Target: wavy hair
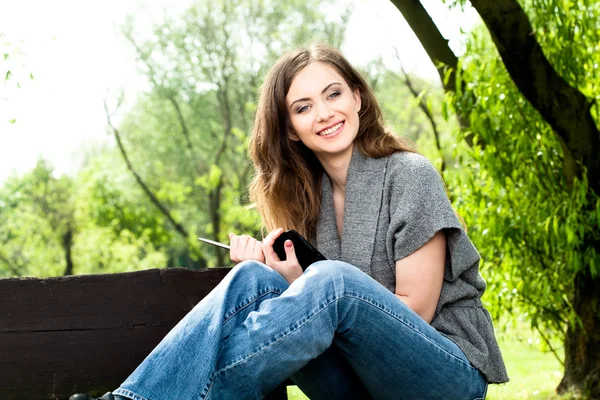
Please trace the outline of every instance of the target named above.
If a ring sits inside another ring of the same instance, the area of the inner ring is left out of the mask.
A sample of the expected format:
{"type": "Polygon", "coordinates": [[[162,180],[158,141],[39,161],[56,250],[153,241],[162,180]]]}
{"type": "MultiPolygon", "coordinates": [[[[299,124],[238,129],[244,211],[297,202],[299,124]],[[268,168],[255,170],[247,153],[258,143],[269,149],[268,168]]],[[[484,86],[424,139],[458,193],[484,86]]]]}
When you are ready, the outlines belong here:
{"type": "Polygon", "coordinates": [[[250,156],[254,164],[255,174],[250,186],[250,199],[256,206],[262,217],[266,230],[279,228],[294,229],[310,240],[314,241],[321,200],[321,181],[324,170],[314,153],[301,142],[291,140],[292,127],[286,101],[286,97],[293,80],[299,72],[313,62],[320,62],[332,67],[343,77],[352,91],[359,90],[361,99],[361,108],[359,112],[359,128],[354,144],[364,156],[375,158],[388,156],[396,152],[405,151],[415,152],[413,146],[406,140],[394,135],[385,129],[381,109],[371,89],[359,72],[354,69],[338,50],[322,44],[315,44],[289,53],[280,58],[269,71],[262,86],[249,147],[250,156]]]}

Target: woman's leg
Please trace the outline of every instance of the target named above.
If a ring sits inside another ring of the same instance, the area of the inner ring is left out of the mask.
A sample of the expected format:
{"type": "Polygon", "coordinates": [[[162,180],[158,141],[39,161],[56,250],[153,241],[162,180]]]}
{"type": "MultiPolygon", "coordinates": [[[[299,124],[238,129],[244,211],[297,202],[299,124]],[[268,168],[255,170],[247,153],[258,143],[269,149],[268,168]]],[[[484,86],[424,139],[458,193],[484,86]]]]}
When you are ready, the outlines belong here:
{"type": "Polygon", "coordinates": [[[315,359],[312,360],[300,370],[290,377],[293,382],[312,400],[359,400],[372,399],[363,384],[341,352],[335,345],[331,345],[327,350],[315,359]]]}
{"type": "Polygon", "coordinates": [[[288,288],[289,284],[280,274],[263,264],[251,261],[239,264],[201,301],[180,321],[122,385],[112,393],[138,400],[183,400],[204,398],[210,378],[214,372],[218,354],[223,339],[229,336],[235,327],[242,324],[250,312],[257,310],[261,302],[278,296],[288,288]]]}
{"type": "Polygon", "coordinates": [[[482,397],[486,387],[485,379],[466,359],[460,349],[419,317],[394,295],[360,270],[343,262],[323,261],[314,264],[281,295],[264,300],[256,310],[249,313],[243,323],[235,328],[223,343],[216,370],[201,398],[219,399],[236,399],[259,398],[328,349],[332,343],[336,345],[374,399],[474,399],[482,397]]]}

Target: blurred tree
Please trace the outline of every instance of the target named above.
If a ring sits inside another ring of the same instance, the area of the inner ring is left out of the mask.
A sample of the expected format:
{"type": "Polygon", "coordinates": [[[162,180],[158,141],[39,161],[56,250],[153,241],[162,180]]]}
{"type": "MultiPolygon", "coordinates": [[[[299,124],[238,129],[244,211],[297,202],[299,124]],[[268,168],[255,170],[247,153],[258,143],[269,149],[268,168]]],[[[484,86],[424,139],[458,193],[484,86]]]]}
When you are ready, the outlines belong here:
{"type": "Polygon", "coordinates": [[[398,0],[393,2],[404,15],[439,70],[451,105],[457,113],[463,129],[461,138],[467,138],[471,149],[460,155],[470,174],[451,175],[456,202],[460,212],[474,222],[471,232],[484,256],[483,270],[489,275],[491,300],[497,313],[517,307],[526,313],[550,346],[555,336],[564,343],[564,376],[558,388],[560,392],[574,389],[595,398],[600,397],[600,360],[597,356],[600,345],[600,210],[600,135],[598,129],[600,89],[600,3],[583,0],[576,1],[532,0],[520,3],[515,0],[472,1],[492,36],[477,29],[472,36],[465,54],[459,59],[452,52],[419,1],[398,0]]]}
{"type": "MultiPolygon", "coordinates": [[[[121,272],[147,268],[163,267],[166,263],[166,257],[154,247],[153,243],[165,242],[161,216],[152,215],[153,209],[144,206],[143,202],[131,202],[131,196],[124,196],[125,188],[121,188],[109,166],[105,165],[100,168],[83,170],[76,179],[65,176],[59,178],[53,177],[53,169],[45,160],[40,160],[32,170],[22,176],[11,176],[0,187],[0,224],[3,228],[0,232],[0,276],[30,276],[45,277],[78,273],[121,272]]],[[[100,167],[97,158],[94,167],[100,167]]],[[[127,172],[122,170],[121,176],[127,172]]]]}
{"type": "Polygon", "coordinates": [[[74,216],[73,191],[72,181],[66,177],[58,179],[52,177],[52,168],[44,161],[40,159],[34,169],[20,179],[16,178],[9,179],[2,189],[0,215],[3,228],[0,252],[0,260],[12,274],[19,276],[29,273],[29,267],[39,267],[45,264],[50,268],[62,265],[62,270],[50,274],[71,275],[74,267],[72,255],[73,241],[76,230],[76,225],[74,216]],[[49,250],[37,255],[37,250],[45,245],[49,250]],[[62,262],[57,259],[62,257],[62,262]]]}
{"type": "Polygon", "coordinates": [[[260,219],[256,212],[248,210],[247,187],[252,171],[246,155],[258,88],[265,71],[282,51],[309,40],[322,40],[339,47],[350,10],[343,11],[339,24],[328,23],[328,15],[323,10],[329,2],[223,1],[198,0],[182,15],[165,21],[154,29],[153,38],[144,42],[136,36],[135,22],[132,18],[124,29],[125,35],[136,48],[141,67],[148,79],[151,89],[128,114],[118,129],[112,131],[122,139],[124,153],[139,178],[138,183],[147,188],[146,192],[174,216],[174,224],[184,222],[186,232],[192,232],[185,241],[187,248],[194,252],[216,254],[216,265],[224,265],[226,252],[204,246],[200,250],[195,235],[204,235],[226,242],[228,232],[245,232],[258,236],[260,229],[260,219]]]}

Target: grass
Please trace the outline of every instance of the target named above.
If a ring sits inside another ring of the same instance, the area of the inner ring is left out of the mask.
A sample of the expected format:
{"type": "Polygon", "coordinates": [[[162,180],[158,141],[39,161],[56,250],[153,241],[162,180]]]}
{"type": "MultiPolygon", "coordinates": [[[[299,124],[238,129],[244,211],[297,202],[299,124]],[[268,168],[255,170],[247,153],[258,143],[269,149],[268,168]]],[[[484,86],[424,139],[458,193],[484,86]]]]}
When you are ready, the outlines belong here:
{"type": "MultiPolygon", "coordinates": [[[[507,367],[510,382],[502,385],[489,385],[487,400],[567,400],[567,397],[562,397],[555,394],[555,389],[558,385],[562,376],[562,367],[552,353],[540,350],[539,341],[526,327],[515,332],[498,333],[499,344],[507,367]]],[[[309,399],[295,386],[289,386],[288,391],[288,399],[293,400],[302,400],[309,399]]]]}
{"type": "Polygon", "coordinates": [[[498,335],[500,345],[510,380],[506,385],[489,385],[487,400],[510,400],[514,399],[533,400],[557,400],[562,398],[554,393],[561,379],[563,370],[561,365],[552,353],[540,350],[539,341],[532,335],[527,339],[517,337],[513,334],[498,335]]]}

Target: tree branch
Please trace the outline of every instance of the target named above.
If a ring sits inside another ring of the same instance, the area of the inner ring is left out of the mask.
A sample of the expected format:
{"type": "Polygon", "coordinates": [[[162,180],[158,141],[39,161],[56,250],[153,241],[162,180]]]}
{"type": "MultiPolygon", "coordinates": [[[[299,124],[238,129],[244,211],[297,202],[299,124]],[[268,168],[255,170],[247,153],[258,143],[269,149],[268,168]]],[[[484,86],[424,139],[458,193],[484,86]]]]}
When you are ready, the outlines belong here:
{"type": "MultiPolygon", "coordinates": [[[[547,59],[535,37],[530,21],[517,0],[471,0],[472,5],[478,12],[491,33],[492,38],[511,77],[524,96],[550,125],[576,161],[580,161],[587,169],[587,176],[590,188],[600,195],[600,133],[590,112],[593,104],[577,89],[569,85],[556,71],[547,59]]],[[[582,173],[576,163],[572,162],[564,165],[567,181],[572,182],[574,177],[582,173]]]]}
{"type": "Polygon", "coordinates": [[[179,122],[181,126],[182,132],[186,140],[188,148],[191,154],[194,155],[194,149],[191,140],[188,128],[184,117],[180,107],[173,94],[172,94],[167,97],[172,104],[176,112],[179,122]]]}
{"type": "Polygon", "coordinates": [[[441,80],[444,84],[444,88],[448,91],[455,91],[455,79],[458,62],[458,59],[449,47],[447,38],[445,39],[419,0],[391,0],[392,4],[400,11],[408,24],[419,40],[437,70],[441,80]],[[445,68],[452,68],[450,79],[445,83],[445,68]]]}
{"type": "MultiPolygon", "coordinates": [[[[435,140],[436,145],[438,149],[442,161],[441,168],[441,172],[445,172],[445,161],[444,159],[440,141],[439,134],[435,120],[427,105],[426,101],[426,97],[424,94],[419,100],[419,106],[431,124],[435,140]]],[[[400,67],[403,74],[404,83],[408,88],[415,98],[419,98],[419,93],[414,86],[408,74],[405,70],[401,63],[400,67]]],[[[397,59],[400,61],[399,53],[396,47],[394,47],[397,59]]]]}
{"type": "MultiPolygon", "coordinates": [[[[415,34],[437,70],[444,89],[447,92],[457,93],[456,86],[456,72],[458,68],[458,59],[449,46],[447,38],[445,39],[419,0],[390,0],[401,13],[412,30],[415,34]],[[449,77],[444,76],[449,68],[449,77]]],[[[465,114],[459,110],[456,110],[457,118],[462,131],[465,132],[465,140],[470,147],[474,146],[473,133],[469,132],[470,127],[469,114],[465,114]]],[[[478,145],[485,148],[485,142],[479,137],[478,145]]],[[[464,85],[464,81],[461,86],[461,93],[465,94],[464,85]]]]}
{"type": "Polygon", "coordinates": [[[112,130],[117,142],[119,148],[128,168],[151,201],[165,216],[174,227],[178,233],[179,233],[187,240],[189,235],[185,228],[175,220],[165,206],[162,205],[158,199],[147,186],[133,167],[123,146],[119,132],[114,126],[111,121],[111,116],[108,110],[106,102],[104,102],[104,106],[108,123],[112,130]]]}

